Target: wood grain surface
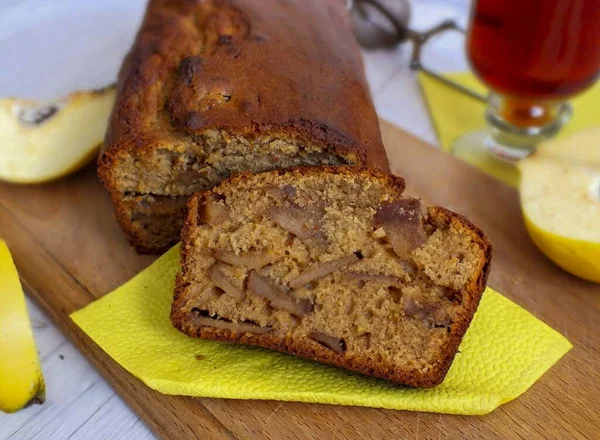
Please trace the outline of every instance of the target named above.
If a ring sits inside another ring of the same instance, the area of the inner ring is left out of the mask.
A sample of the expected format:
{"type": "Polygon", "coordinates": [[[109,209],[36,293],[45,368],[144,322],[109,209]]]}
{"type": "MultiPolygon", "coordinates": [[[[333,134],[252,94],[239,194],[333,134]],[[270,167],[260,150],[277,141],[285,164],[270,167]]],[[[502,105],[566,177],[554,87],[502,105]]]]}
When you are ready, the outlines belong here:
{"type": "Polygon", "coordinates": [[[430,202],[444,205],[467,216],[488,234],[494,245],[493,266],[489,284],[565,335],[575,347],[523,396],[482,417],[459,416],[274,401],[246,401],[165,396],[150,390],[120,367],[73,324],[67,315],[114,289],[152,262],[154,257],[139,257],[127,245],[112,216],[112,206],[97,180],[93,165],[65,180],[42,186],[19,186],[0,184],[0,234],[9,244],[24,284],[34,299],[92,362],[119,393],[159,436],[166,439],[403,439],[532,439],[600,439],[600,286],[580,280],[560,270],[535,248],[524,229],[517,192],[383,121],[382,132],[394,172],[406,178],[409,189],[430,202]]]}

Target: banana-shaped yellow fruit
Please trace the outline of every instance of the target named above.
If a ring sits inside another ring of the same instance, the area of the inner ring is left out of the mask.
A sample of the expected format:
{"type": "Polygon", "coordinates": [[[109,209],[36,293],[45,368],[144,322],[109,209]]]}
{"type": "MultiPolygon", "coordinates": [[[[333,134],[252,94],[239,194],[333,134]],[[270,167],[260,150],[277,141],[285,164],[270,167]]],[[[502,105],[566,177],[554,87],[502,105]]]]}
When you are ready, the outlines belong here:
{"type": "Polygon", "coordinates": [[[8,248],[5,242],[0,239],[0,410],[6,412],[14,412],[33,403],[43,403],[45,398],[45,385],[26,305],[24,294],[15,266],[8,248]]]}

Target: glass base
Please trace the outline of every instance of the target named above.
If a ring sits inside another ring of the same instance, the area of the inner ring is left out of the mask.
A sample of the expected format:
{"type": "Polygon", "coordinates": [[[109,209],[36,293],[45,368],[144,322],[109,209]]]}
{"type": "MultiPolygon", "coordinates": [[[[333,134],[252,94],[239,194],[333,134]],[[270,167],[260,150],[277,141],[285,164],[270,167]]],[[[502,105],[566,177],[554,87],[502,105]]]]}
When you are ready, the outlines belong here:
{"type": "Polygon", "coordinates": [[[489,131],[484,131],[486,135],[480,135],[484,137],[482,146],[489,151],[487,152],[501,161],[514,165],[519,161],[530,155],[534,150],[533,148],[529,149],[530,148],[514,147],[498,142],[490,135],[489,131]]]}
{"type": "MultiPolygon", "coordinates": [[[[498,147],[507,148],[493,141],[488,130],[483,129],[478,131],[472,132],[460,138],[453,144],[451,153],[455,156],[474,166],[500,180],[514,187],[518,186],[519,178],[519,172],[515,164],[516,162],[512,157],[507,160],[499,153],[498,147]]],[[[527,156],[530,152],[526,152],[521,158],[527,156]]]]}
{"type": "Polygon", "coordinates": [[[567,102],[546,101],[521,97],[509,97],[490,92],[488,99],[488,105],[485,116],[488,126],[488,133],[489,139],[485,143],[486,147],[499,158],[505,161],[515,163],[533,153],[539,144],[554,137],[572,116],[572,106],[567,102]]]}
{"type": "Polygon", "coordinates": [[[485,116],[487,124],[487,128],[466,135],[456,141],[452,148],[452,154],[479,168],[491,175],[513,186],[517,186],[519,181],[519,172],[516,166],[517,162],[532,154],[540,143],[555,136],[572,115],[572,109],[569,103],[523,97],[505,96],[490,91],[488,98],[488,105],[485,116]]]}

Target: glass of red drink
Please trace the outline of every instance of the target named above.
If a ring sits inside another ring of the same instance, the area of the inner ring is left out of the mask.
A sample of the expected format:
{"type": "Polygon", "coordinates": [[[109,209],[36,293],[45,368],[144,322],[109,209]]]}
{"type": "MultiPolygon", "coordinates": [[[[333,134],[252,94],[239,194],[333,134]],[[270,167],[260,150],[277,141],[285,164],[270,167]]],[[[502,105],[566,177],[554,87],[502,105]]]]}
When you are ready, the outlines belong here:
{"type": "Polygon", "coordinates": [[[494,159],[501,159],[507,162],[515,162],[533,152],[540,142],[555,135],[571,115],[571,108],[567,100],[587,89],[597,80],[600,73],[600,0],[474,0],[467,40],[467,52],[473,70],[490,89],[486,118],[489,129],[484,137],[465,137],[455,145],[454,152],[466,158],[469,154],[466,150],[481,149],[477,154],[481,155],[485,146],[494,159]]]}

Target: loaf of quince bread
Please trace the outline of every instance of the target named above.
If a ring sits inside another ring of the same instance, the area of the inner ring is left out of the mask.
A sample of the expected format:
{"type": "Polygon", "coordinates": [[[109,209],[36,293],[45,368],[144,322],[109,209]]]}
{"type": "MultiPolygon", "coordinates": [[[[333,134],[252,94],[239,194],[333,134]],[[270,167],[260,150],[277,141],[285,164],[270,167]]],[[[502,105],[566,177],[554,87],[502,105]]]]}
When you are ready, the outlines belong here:
{"type": "Polygon", "coordinates": [[[234,176],[213,189],[191,197],[182,236],[181,259],[182,270],[177,279],[171,316],[174,326],[190,336],[259,346],[292,354],[416,387],[430,387],[442,383],[479,303],[490,270],[491,246],[483,233],[463,217],[439,206],[426,207],[417,199],[403,196],[404,182],[400,177],[345,166],[341,167],[308,167],[234,176]]]}
{"type": "Polygon", "coordinates": [[[140,252],[160,253],[179,240],[186,200],[196,191],[208,189],[232,174],[244,171],[256,172],[302,165],[367,165],[386,170],[388,165],[380,137],[378,122],[366,83],[361,56],[351,30],[344,0],[151,0],[137,38],[121,69],[116,100],[99,163],[99,175],[115,206],[117,219],[130,241],[140,252]]]}

